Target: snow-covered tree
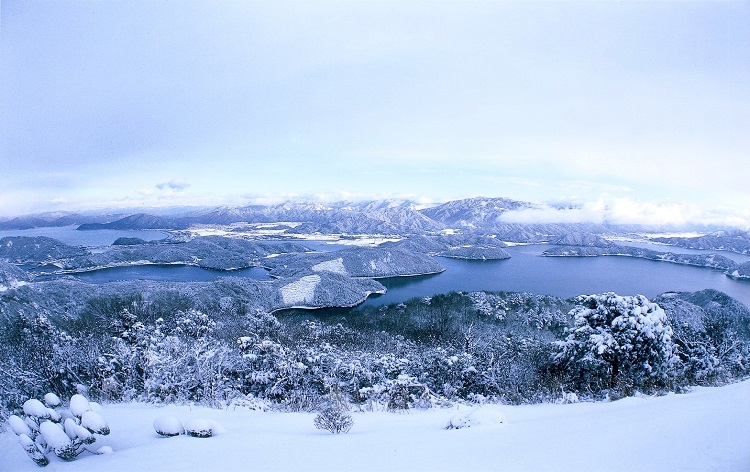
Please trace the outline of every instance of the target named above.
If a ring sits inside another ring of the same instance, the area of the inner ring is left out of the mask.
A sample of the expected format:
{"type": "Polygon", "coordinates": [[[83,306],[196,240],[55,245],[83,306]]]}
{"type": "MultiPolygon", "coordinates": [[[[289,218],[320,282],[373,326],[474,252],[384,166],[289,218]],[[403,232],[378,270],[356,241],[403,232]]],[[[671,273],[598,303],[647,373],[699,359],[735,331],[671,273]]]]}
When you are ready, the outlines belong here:
{"type": "Polygon", "coordinates": [[[558,343],[557,362],[567,370],[567,374],[584,390],[615,389],[627,394],[630,389],[646,389],[665,385],[672,374],[676,360],[671,328],[661,307],[641,295],[633,296],[619,296],[611,292],[606,294],[582,296],[577,299],[577,306],[572,310],[575,326],[568,331],[567,339],[558,343]]]}

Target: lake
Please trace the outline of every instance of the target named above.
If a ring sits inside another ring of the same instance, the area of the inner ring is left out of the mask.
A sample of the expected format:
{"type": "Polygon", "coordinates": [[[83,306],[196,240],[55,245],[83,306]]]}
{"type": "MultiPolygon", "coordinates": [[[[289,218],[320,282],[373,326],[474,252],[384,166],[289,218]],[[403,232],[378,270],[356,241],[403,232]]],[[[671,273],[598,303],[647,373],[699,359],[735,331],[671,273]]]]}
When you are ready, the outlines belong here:
{"type": "MultiPolygon", "coordinates": [[[[257,280],[270,280],[268,273],[265,269],[257,267],[235,270],[230,272],[205,269],[199,267],[173,264],[155,264],[153,265],[141,265],[109,268],[73,274],[77,278],[85,282],[98,284],[118,281],[149,280],[173,282],[183,282],[187,281],[204,282],[211,281],[221,277],[232,276],[250,278],[257,280]]],[[[37,279],[44,280],[44,276],[37,279]]]]}
{"type": "Polygon", "coordinates": [[[750,282],[731,279],[720,271],[709,269],[628,257],[612,256],[590,257],[541,257],[541,253],[551,246],[545,245],[530,245],[506,248],[513,258],[499,261],[473,261],[438,258],[447,271],[434,275],[383,279],[379,280],[388,290],[386,295],[370,297],[364,304],[377,305],[402,302],[414,297],[423,297],[451,291],[511,291],[553,295],[565,298],[578,295],[612,291],[622,295],[642,294],[650,298],[667,291],[694,291],[710,288],[722,291],[750,306],[750,282]]]}
{"type": "Polygon", "coordinates": [[[653,250],[661,252],[669,252],[677,254],[696,254],[715,253],[723,256],[740,263],[750,261],[750,255],[740,254],[728,251],[718,250],[702,250],[685,248],[663,244],[644,242],[616,241],[616,244],[623,246],[630,246],[640,248],[653,250]]]}
{"type": "MultiPolygon", "coordinates": [[[[711,288],[727,293],[750,307],[750,282],[734,280],[715,270],[619,256],[585,257],[541,257],[541,253],[551,246],[545,245],[523,245],[506,248],[513,258],[499,261],[473,261],[443,258],[437,258],[447,271],[436,275],[379,279],[388,290],[387,294],[371,296],[365,305],[378,305],[401,302],[414,297],[424,297],[452,291],[514,291],[553,295],[566,298],[578,295],[611,291],[624,295],[642,294],[650,298],[667,291],[694,291],[711,288]]],[[[257,280],[270,280],[265,269],[255,268],[224,272],[179,265],[147,265],[112,268],[77,274],[78,278],[90,283],[104,283],[120,280],[207,281],[226,276],[248,277],[257,280]]],[[[0,232],[0,237],[6,235],[49,236],[70,244],[89,246],[108,245],[120,236],[137,237],[145,240],[162,239],[167,234],[159,231],[117,231],[111,230],[75,231],[75,227],[64,227],[0,232]]],[[[617,243],[668,252],[702,253],[718,252],[739,262],[750,260],[750,256],[725,252],[692,250],[650,243],[617,243]]],[[[298,241],[317,251],[334,251],[348,246],[319,241],[298,241]]]]}
{"type": "MultiPolygon", "coordinates": [[[[711,288],[722,291],[750,306],[750,282],[734,280],[724,275],[722,271],[628,257],[611,256],[593,257],[544,257],[540,255],[549,245],[531,245],[506,248],[513,258],[499,261],[477,261],[443,258],[437,258],[446,269],[443,273],[423,276],[387,278],[378,280],[389,290],[385,295],[371,296],[365,305],[378,305],[402,302],[414,297],[423,297],[453,291],[514,291],[553,295],[565,298],[578,295],[612,291],[622,295],[642,294],[650,298],[667,291],[694,291],[711,288]]],[[[148,265],[112,268],[77,274],[78,279],[91,283],[103,283],[121,280],[207,281],[226,276],[247,277],[258,280],[271,280],[263,268],[254,268],[225,272],[178,265],[148,265]]],[[[317,249],[335,250],[337,246],[325,245],[317,249]]]]}
{"type": "Polygon", "coordinates": [[[21,230],[0,230],[0,238],[8,236],[22,236],[31,237],[44,236],[56,239],[66,244],[76,246],[97,247],[110,245],[116,240],[121,237],[138,238],[149,241],[164,239],[169,235],[166,232],[154,230],[100,230],[80,231],[76,230],[77,225],[70,226],[37,228],[21,230]]]}

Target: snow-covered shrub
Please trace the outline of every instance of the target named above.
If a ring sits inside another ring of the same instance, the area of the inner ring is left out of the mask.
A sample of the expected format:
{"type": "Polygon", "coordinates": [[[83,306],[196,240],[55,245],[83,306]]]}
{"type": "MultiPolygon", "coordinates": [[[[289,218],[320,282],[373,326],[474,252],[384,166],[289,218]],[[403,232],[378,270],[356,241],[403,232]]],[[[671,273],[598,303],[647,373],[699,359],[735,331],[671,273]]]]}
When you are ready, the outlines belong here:
{"type": "Polygon", "coordinates": [[[447,398],[454,398],[458,396],[466,397],[470,393],[477,393],[475,387],[477,372],[475,365],[476,360],[472,354],[464,352],[446,349],[441,347],[427,349],[420,354],[420,381],[430,386],[434,389],[440,389],[447,398]]]}
{"type": "Polygon", "coordinates": [[[46,419],[50,417],[50,411],[43,403],[36,399],[33,398],[26,401],[23,405],[23,411],[26,416],[35,418],[40,419],[46,419]]]}
{"type": "Polygon", "coordinates": [[[465,377],[466,384],[460,392],[462,398],[471,398],[476,395],[501,401],[505,403],[517,404],[542,401],[547,401],[559,388],[549,374],[551,343],[544,338],[506,333],[508,334],[494,336],[472,352],[474,358],[473,365],[476,371],[465,377]]]}
{"type": "Polygon", "coordinates": [[[170,335],[159,338],[149,346],[146,352],[146,362],[144,366],[144,388],[148,400],[169,402],[180,401],[195,401],[213,406],[219,406],[233,394],[232,380],[226,375],[234,363],[239,361],[239,357],[222,341],[210,337],[194,339],[170,335]]]}
{"type": "Polygon", "coordinates": [[[80,394],[75,394],[70,398],[69,405],[70,412],[75,416],[79,418],[86,412],[91,409],[90,405],[89,400],[80,394]]]}
{"type": "Polygon", "coordinates": [[[185,433],[185,429],[179,419],[173,416],[162,416],[155,419],[153,423],[153,427],[158,434],[166,437],[177,436],[185,433]]]}
{"type": "Polygon", "coordinates": [[[565,392],[563,391],[560,397],[557,401],[557,403],[564,404],[569,404],[581,402],[578,396],[575,392],[565,392]]]}
{"type": "Polygon", "coordinates": [[[200,311],[194,309],[190,309],[184,312],[178,312],[175,317],[175,334],[182,335],[193,339],[204,338],[212,334],[216,328],[216,322],[208,315],[200,311]]]}
{"type": "Polygon", "coordinates": [[[349,408],[349,404],[339,383],[332,377],[328,382],[333,382],[330,387],[330,391],[326,398],[326,404],[317,415],[314,420],[315,428],[326,430],[334,434],[347,433],[353,425],[353,418],[348,412],[349,408]]]}
{"type": "Polygon", "coordinates": [[[745,377],[750,371],[750,310],[742,304],[722,293],[714,290],[704,290],[699,292],[687,293],[669,293],[660,295],[657,300],[667,313],[674,333],[673,337],[681,363],[680,375],[682,382],[687,384],[714,385],[745,377]]]}
{"type": "Polygon", "coordinates": [[[316,428],[329,431],[334,434],[348,433],[353,424],[353,418],[349,413],[341,409],[332,406],[324,409],[315,417],[314,422],[316,428]]]}
{"type": "Polygon", "coordinates": [[[80,425],[72,418],[66,418],[63,424],[64,426],[64,430],[70,439],[79,439],[85,444],[92,444],[96,440],[91,431],[80,425]]]}
{"type": "Polygon", "coordinates": [[[44,466],[49,463],[48,455],[52,453],[67,461],[73,460],[84,451],[100,454],[106,452],[106,448],[95,450],[87,448],[96,441],[95,434],[106,435],[111,431],[100,413],[91,410],[92,404],[82,395],[76,394],[71,397],[68,409],[62,409],[62,403],[59,397],[51,392],[44,396],[46,405],[36,399],[28,399],[23,406],[23,418],[12,414],[8,420],[11,430],[18,435],[20,444],[29,456],[37,465],[44,466]]]}
{"type": "Polygon", "coordinates": [[[0,414],[6,408],[18,408],[30,395],[39,398],[50,390],[68,395],[74,393],[77,384],[94,370],[95,355],[98,347],[73,336],[55,326],[42,311],[32,316],[21,314],[14,318],[10,318],[0,331],[0,414]]]}
{"type": "Polygon", "coordinates": [[[30,427],[26,422],[16,415],[11,415],[8,419],[8,424],[11,430],[17,435],[25,434],[26,435],[31,436],[33,433],[30,427]]]}
{"type": "Polygon", "coordinates": [[[400,375],[396,380],[392,382],[388,391],[388,400],[387,407],[389,411],[396,412],[400,412],[407,411],[410,407],[413,401],[413,397],[410,391],[411,384],[414,378],[406,375],[400,375]]]}
{"type": "Polygon", "coordinates": [[[51,392],[50,392],[44,395],[44,403],[49,407],[54,408],[60,406],[62,402],[61,401],[59,397],[55,394],[51,392]]]}
{"type": "Polygon", "coordinates": [[[83,450],[81,447],[83,442],[70,438],[65,432],[59,423],[54,423],[48,420],[40,424],[40,433],[46,443],[49,450],[62,459],[67,461],[74,460],[83,450]]]}
{"type": "Polygon", "coordinates": [[[110,434],[110,429],[106,421],[99,413],[91,410],[90,410],[83,413],[80,418],[80,425],[95,434],[106,435],[110,434]]]}
{"type": "Polygon", "coordinates": [[[428,408],[438,404],[448,404],[437,396],[425,385],[417,381],[415,377],[405,374],[400,374],[397,379],[389,381],[387,409],[392,412],[405,412],[412,408],[428,408]]]}
{"type": "Polygon", "coordinates": [[[568,331],[566,340],[559,342],[555,360],[566,370],[576,387],[594,392],[607,389],[616,394],[628,394],[637,389],[648,389],[666,385],[673,374],[676,361],[672,332],[662,308],[641,295],[633,296],[619,296],[613,293],[606,293],[601,295],[580,296],[577,300],[577,306],[571,311],[576,325],[568,331]]]}
{"type": "Polygon", "coordinates": [[[19,442],[24,450],[28,455],[38,466],[43,467],[49,464],[49,460],[45,455],[42,449],[39,445],[26,434],[19,434],[19,442]]]}
{"type": "Polygon", "coordinates": [[[193,437],[203,438],[207,438],[213,436],[216,428],[214,422],[204,419],[189,419],[185,424],[185,430],[187,434],[193,437]]]}

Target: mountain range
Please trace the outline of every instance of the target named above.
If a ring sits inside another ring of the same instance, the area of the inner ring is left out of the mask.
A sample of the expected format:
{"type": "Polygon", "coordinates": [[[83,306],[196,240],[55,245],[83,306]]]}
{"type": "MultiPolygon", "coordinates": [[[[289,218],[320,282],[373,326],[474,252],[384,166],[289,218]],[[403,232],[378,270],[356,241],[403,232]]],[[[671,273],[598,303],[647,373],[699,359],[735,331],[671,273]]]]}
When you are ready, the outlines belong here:
{"type": "Polygon", "coordinates": [[[225,225],[242,222],[257,223],[296,222],[296,226],[287,230],[286,234],[359,234],[412,235],[456,231],[468,234],[493,234],[502,240],[521,242],[546,242],[574,233],[601,234],[605,233],[650,232],[683,229],[670,226],[617,225],[601,223],[515,223],[506,221],[505,213],[542,208],[539,204],[503,198],[476,197],[453,201],[425,208],[409,201],[399,200],[324,203],[292,202],[270,205],[255,205],[191,209],[158,214],[145,213],[125,214],[109,213],[97,214],[63,213],[58,212],[23,216],[0,221],[0,230],[27,229],[36,227],[78,225],[79,230],[111,229],[116,230],[162,229],[183,230],[195,225],[225,225]]]}

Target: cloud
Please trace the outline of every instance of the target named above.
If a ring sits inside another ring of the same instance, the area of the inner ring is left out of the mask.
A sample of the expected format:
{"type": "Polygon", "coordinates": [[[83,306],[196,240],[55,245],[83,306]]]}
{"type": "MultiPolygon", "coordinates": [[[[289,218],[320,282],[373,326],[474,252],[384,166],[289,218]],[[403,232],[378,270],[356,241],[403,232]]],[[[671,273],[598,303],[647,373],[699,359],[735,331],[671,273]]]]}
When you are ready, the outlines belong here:
{"type": "Polygon", "coordinates": [[[377,201],[388,200],[398,202],[411,202],[419,206],[431,205],[436,203],[435,199],[427,196],[414,193],[375,193],[339,191],[335,192],[299,193],[287,193],[267,194],[259,193],[245,194],[241,197],[246,200],[246,204],[271,205],[282,203],[289,201],[315,203],[353,202],[370,201],[377,201]]]}
{"type": "Polygon", "coordinates": [[[184,181],[179,179],[173,179],[168,182],[161,183],[154,186],[160,190],[169,189],[176,191],[181,191],[185,189],[190,186],[190,183],[184,181]]]}
{"type": "Polygon", "coordinates": [[[627,198],[612,198],[602,197],[597,200],[583,203],[572,203],[568,205],[558,202],[534,208],[503,213],[500,218],[503,222],[528,224],[537,223],[584,223],[617,224],[672,225],[700,224],[705,225],[723,225],[745,227],[750,226],[750,214],[741,215],[728,210],[724,211],[713,209],[707,211],[695,205],[679,203],[657,203],[627,198]]]}

